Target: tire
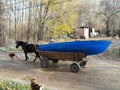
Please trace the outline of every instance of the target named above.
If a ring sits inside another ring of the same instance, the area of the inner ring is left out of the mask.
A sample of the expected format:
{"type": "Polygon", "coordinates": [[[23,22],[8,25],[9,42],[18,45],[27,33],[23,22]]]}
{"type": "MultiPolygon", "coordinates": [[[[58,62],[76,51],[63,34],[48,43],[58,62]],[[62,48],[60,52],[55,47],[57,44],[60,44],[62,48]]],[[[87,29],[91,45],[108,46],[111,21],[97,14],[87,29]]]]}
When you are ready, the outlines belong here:
{"type": "Polygon", "coordinates": [[[72,72],[77,73],[80,69],[78,65],[79,64],[74,63],[73,64],[72,63],[70,67],[71,71],[72,72]]]}
{"type": "Polygon", "coordinates": [[[49,60],[47,58],[43,58],[42,60],[41,58],[41,67],[44,68],[48,68],[49,66],[49,60]]]}
{"type": "Polygon", "coordinates": [[[54,64],[59,62],[57,61],[59,60],[55,59],[51,61],[54,63],[54,64]]]}
{"type": "Polygon", "coordinates": [[[83,61],[78,64],[81,66],[85,66],[87,62],[88,61],[83,61]]]}

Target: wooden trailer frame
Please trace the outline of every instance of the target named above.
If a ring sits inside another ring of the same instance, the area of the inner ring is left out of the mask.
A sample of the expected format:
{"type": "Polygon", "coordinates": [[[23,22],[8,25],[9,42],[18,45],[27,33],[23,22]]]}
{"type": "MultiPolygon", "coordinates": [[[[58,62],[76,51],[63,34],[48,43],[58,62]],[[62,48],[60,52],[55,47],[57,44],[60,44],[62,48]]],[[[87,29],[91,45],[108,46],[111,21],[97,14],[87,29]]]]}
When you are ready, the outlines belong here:
{"type": "Polygon", "coordinates": [[[77,72],[79,71],[80,67],[81,66],[85,66],[87,61],[84,61],[83,58],[86,57],[84,53],[79,53],[75,52],[77,53],[73,52],[58,52],[44,51],[39,51],[39,55],[42,56],[41,61],[41,67],[46,68],[50,67],[49,66],[49,60],[53,61],[53,63],[58,63],[59,60],[68,61],[72,61],[75,63],[72,63],[70,67],[71,71],[76,73],[77,72]]]}

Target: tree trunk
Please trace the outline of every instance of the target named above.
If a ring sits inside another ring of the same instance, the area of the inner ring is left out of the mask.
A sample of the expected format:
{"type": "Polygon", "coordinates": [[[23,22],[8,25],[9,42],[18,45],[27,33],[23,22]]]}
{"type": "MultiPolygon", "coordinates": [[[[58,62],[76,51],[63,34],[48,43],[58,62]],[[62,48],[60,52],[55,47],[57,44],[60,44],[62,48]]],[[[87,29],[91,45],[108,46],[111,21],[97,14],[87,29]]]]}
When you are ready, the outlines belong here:
{"type": "Polygon", "coordinates": [[[42,40],[43,42],[44,38],[44,24],[43,22],[40,26],[39,24],[38,30],[38,34],[37,37],[38,35],[38,40],[36,41],[42,40]]]}
{"type": "MultiPolygon", "coordinates": [[[[29,42],[30,37],[29,37],[31,29],[31,18],[32,14],[31,16],[32,11],[30,7],[29,9],[29,13],[28,24],[27,37],[27,42],[29,42]]],[[[29,1],[29,5],[31,8],[32,4],[32,0],[29,1]]]]}
{"type": "MultiPolygon", "coordinates": [[[[22,18],[21,16],[22,22],[22,24],[21,27],[22,25],[21,30],[21,39],[24,39],[23,31],[24,29],[24,10],[22,10],[22,18]]],[[[24,0],[23,0],[22,5],[23,8],[24,6],[24,0]]]]}
{"type": "MultiPolygon", "coordinates": [[[[16,12],[16,8],[17,8],[15,4],[15,6],[14,18],[15,22],[14,25],[15,35],[14,33],[15,37],[14,36],[16,42],[17,38],[17,34],[16,25],[17,21],[16,12]]],[[[15,3],[18,1],[16,0],[15,0],[15,3]]]]}
{"type": "Polygon", "coordinates": [[[4,12],[3,9],[3,4],[1,0],[0,2],[0,47],[5,46],[5,42],[4,31],[4,25],[3,21],[4,23],[4,17],[3,19],[4,15],[3,17],[4,12]]]}
{"type": "Polygon", "coordinates": [[[108,38],[110,35],[109,23],[109,18],[107,18],[106,23],[106,31],[107,29],[106,34],[108,38]]]}

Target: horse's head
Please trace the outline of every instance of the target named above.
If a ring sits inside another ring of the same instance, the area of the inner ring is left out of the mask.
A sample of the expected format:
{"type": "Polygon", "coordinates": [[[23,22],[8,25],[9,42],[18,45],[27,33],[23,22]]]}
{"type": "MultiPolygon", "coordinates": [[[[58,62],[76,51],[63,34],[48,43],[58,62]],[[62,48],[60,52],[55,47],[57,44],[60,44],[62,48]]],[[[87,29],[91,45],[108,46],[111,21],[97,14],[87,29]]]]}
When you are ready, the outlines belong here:
{"type": "Polygon", "coordinates": [[[20,41],[16,41],[16,48],[18,48],[20,46],[26,46],[24,45],[28,44],[28,42],[20,41]]]}

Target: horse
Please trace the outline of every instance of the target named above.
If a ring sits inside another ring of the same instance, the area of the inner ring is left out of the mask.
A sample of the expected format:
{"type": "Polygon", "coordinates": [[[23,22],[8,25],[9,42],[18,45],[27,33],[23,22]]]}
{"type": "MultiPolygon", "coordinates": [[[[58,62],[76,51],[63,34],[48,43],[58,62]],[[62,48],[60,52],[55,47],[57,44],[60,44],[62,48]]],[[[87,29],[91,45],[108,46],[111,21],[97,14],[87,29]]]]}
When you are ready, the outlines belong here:
{"type": "Polygon", "coordinates": [[[38,46],[40,45],[36,44],[28,44],[28,42],[20,41],[16,41],[16,47],[17,49],[20,45],[21,46],[23,51],[24,51],[26,59],[25,57],[25,61],[26,61],[30,58],[27,56],[27,53],[35,53],[36,55],[35,59],[32,61],[35,62],[37,58],[41,59],[40,58],[38,51],[38,46]]]}

